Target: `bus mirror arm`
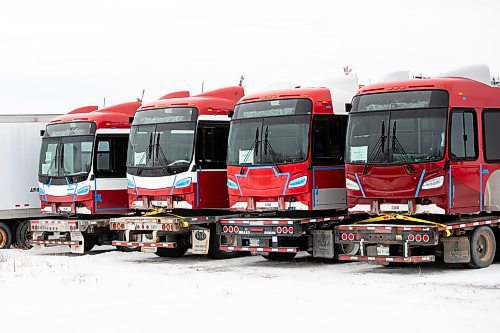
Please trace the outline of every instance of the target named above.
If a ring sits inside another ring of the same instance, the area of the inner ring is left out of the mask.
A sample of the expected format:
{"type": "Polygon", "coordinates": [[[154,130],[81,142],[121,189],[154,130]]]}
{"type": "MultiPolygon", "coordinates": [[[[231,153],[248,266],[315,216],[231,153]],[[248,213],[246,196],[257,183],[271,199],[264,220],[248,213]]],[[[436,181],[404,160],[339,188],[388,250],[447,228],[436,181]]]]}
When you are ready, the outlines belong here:
{"type": "Polygon", "coordinates": [[[450,168],[450,162],[447,158],[447,161],[446,159],[443,167],[443,170],[449,170],[450,168]]]}

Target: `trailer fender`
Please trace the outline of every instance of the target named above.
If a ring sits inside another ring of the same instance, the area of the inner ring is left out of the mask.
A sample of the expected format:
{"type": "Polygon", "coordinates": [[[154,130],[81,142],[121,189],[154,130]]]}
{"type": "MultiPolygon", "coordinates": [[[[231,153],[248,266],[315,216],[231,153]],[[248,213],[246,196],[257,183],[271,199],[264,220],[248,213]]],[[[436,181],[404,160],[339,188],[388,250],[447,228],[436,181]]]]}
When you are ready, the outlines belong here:
{"type": "Polygon", "coordinates": [[[73,231],[75,232],[70,232],[71,241],[78,241],[79,243],[79,245],[71,245],[71,253],[83,254],[84,252],[84,238],[83,234],[79,231],[73,231]]]}

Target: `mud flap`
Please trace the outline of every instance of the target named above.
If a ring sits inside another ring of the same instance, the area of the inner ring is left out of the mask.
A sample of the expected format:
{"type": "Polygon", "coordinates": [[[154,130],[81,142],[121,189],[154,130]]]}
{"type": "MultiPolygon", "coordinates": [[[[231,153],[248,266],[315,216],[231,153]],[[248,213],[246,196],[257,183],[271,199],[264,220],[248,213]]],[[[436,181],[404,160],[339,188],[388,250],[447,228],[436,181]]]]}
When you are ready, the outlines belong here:
{"type": "Polygon", "coordinates": [[[470,243],[468,237],[451,237],[442,239],[444,247],[444,263],[469,263],[471,259],[470,252],[470,243]]]}
{"type": "Polygon", "coordinates": [[[209,247],[210,231],[209,229],[193,229],[192,232],[192,253],[195,254],[200,254],[204,255],[208,254],[209,247]]]}
{"type": "Polygon", "coordinates": [[[333,259],[334,257],[334,247],[333,230],[313,230],[311,232],[313,236],[313,257],[333,259]]]}
{"type": "Polygon", "coordinates": [[[78,231],[74,232],[70,232],[71,240],[72,241],[78,241],[80,245],[72,245],[70,246],[71,250],[71,253],[83,254],[84,252],[84,238],[82,233],[78,231]]]}

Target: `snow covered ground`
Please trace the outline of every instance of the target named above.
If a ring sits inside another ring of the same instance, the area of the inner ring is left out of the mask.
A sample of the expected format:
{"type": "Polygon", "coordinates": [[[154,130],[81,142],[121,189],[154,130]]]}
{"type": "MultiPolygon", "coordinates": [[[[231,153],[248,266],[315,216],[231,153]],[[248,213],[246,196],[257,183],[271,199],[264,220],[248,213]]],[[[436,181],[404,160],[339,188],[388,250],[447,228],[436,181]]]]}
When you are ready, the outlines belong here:
{"type": "Polygon", "coordinates": [[[392,268],[362,263],[348,263],[332,264],[302,256],[290,263],[269,262],[259,256],[254,256],[218,261],[192,255],[177,259],[160,258],[153,254],[116,252],[112,247],[99,247],[86,256],[70,255],[65,247],[40,250],[0,250],[0,315],[2,326],[0,332],[130,332],[165,332],[174,330],[216,332],[313,332],[333,332],[342,329],[355,331],[368,330],[375,332],[413,332],[445,330],[449,332],[500,332],[500,262],[481,270],[453,268],[438,264],[392,268]]]}

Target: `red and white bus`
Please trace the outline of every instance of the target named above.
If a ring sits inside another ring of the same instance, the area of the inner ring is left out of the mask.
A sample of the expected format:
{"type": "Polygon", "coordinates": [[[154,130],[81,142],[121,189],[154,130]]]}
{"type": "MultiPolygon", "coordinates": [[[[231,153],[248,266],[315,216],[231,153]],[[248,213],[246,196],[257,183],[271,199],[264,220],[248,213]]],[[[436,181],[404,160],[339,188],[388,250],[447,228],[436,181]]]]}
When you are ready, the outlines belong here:
{"type": "Polygon", "coordinates": [[[381,229],[365,223],[339,228],[338,241],[342,243],[361,242],[362,256],[345,258],[351,260],[392,260],[396,257],[405,261],[435,260],[434,255],[442,250],[444,236],[454,236],[446,240],[447,248],[463,245],[461,254],[444,252],[445,262],[467,262],[478,267],[489,264],[493,260],[495,249],[495,234],[499,231],[495,215],[500,213],[500,140],[498,128],[500,121],[500,88],[490,84],[489,69],[479,66],[468,70],[468,76],[462,76],[457,72],[454,76],[376,84],[363,87],[353,99],[347,134],[346,153],[346,179],[348,210],[350,214],[387,215],[364,222],[381,222],[381,229]],[[409,230],[394,228],[383,223],[395,218],[409,230]],[[421,224],[428,225],[427,232],[422,232],[421,224]],[[386,214],[400,214],[397,218],[386,214]],[[407,225],[414,223],[414,231],[407,225]],[[364,248],[373,247],[373,252],[364,248]],[[409,217],[417,214],[417,219],[409,217]]]}
{"type": "Polygon", "coordinates": [[[54,118],[47,126],[42,138],[39,167],[39,192],[42,212],[53,215],[64,215],[66,218],[52,218],[32,220],[33,244],[40,246],[49,245],[70,245],[73,252],[80,253],[90,250],[95,244],[103,244],[111,241],[108,228],[109,217],[128,212],[126,169],[125,160],[131,121],[142,102],[137,101],[99,109],[95,106],[85,107],[74,110],[65,115],[54,118]]]}
{"type": "Polygon", "coordinates": [[[150,212],[145,216],[140,216],[112,219],[111,229],[125,232],[125,241],[118,240],[112,243],[119,246],[140,247],[146,252],[154,252],[161,256],[177,257],[183,255],[191,247],[194,253],[207,254],[213,258],[224,257],[217,245],[209,246],[215,239],[215,220],[217,216],[229,213],[228,193],[226,187],[226,157],[230,118],[228,114],[233,111],[235,103],[245,94],[242,86],[234,86],[207,92],[190,97],[188,91],[183,94],[143,105],[138,112],[132,125],[127,161],[127,172],[128,192],[130,208],[138,212],[150,212]]]}

